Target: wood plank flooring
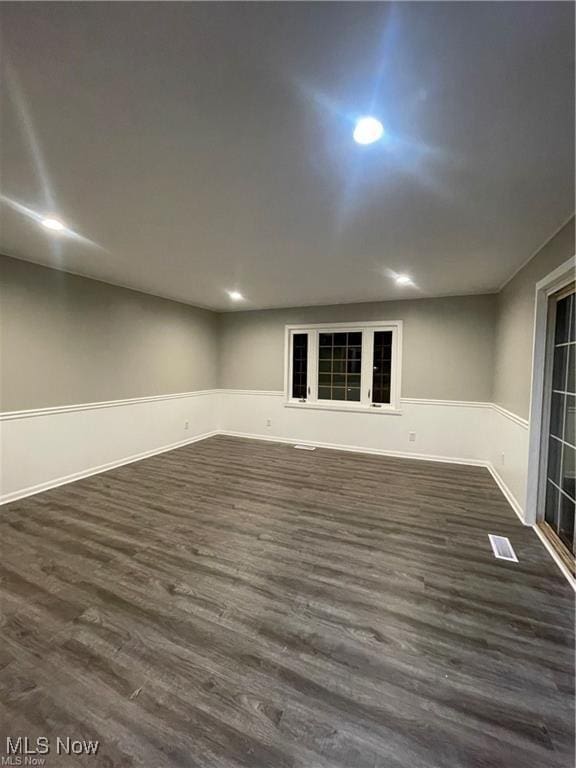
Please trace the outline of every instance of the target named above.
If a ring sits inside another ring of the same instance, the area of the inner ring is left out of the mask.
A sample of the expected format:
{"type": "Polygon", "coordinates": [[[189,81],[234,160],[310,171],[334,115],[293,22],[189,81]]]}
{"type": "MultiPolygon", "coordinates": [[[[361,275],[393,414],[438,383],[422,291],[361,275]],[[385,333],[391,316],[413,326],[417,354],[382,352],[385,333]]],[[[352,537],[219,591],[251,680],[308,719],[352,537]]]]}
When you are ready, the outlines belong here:
{"type": "Polygon", "coordinates": [[[574,768],[574,601],[572,592],[532,531],[521,526],[487,469],[320,450],[305,452],[280,444],[216,437],[4,506],[0,511],[0,756],[7,735],[100,740],[97,755],[71,757],[49,753],[45,766],[235,768],[574,768]],[[509,536],[520,559],[519,565],[493,559],[487,536],[490,532],[509,536]]]}

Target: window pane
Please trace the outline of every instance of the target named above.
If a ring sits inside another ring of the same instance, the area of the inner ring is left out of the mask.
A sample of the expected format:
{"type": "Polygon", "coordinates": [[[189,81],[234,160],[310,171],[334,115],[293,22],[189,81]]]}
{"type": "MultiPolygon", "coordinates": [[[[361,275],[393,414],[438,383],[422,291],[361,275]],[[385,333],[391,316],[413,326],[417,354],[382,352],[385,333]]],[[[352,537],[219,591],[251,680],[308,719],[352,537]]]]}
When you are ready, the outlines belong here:
{"type": "Polygon", "coordinates": [[[347,364],[347,372],[350,374],[361,374],[361,360],[349,360],[347,364]]]}
{"type": "Polygon", "coordinates": [[[569,341],[570,325],[570,311],[573,297],[571,295],[559,301],[558,300],[556,312],[555,344],[563,343],[569,341]]]}
{"type": "Polygon", "coordinates": [[[575,502],[561,493],[560,504],[560,511],[558,533],[560,537],[571,551],[574,552],[574,529],[575,507],[575,502]]]}
{"type": "Polygon", "coordinates": [[[551,434],[561,438],[563,434],[564,416],[564,405],[566,398],[566,396],[559,393],[552,393],[551,400],[550,429],[551,434]]]}
{"type": "Polygon", "coordinates": [[[339,360],[336,360],[332,361],[332,369],[334,373],[342,373],[346,372],[346,361],[342,360],[338,361],[339,360]]]}
{"type": "Polygon", "coordinates": [[[306,398],[307,390],[307,368],[308,346],[308,333],[293,334],[293,349],[292,372],[292,397],[298,399],[306,398]]]}
{"type": "Polygon", "coordinates": [[[359,361],[361,358],[361,347],[348,347],[348,351],[347,358],[350,361],[359,361]]]}
{"type": "Polygon", "coordinates": [[[559,490],[548,480],[547,485],[545,505],[545,521],[557,532],[558,520],[559,490]]]}
{"type": "Polygon", "coordinates": [[[569,352],[568,357],[568,373],[567,380],[566,391],[573,394],[576,394],[576,384],[575,380],[576,372],[576,361],[575,357],[576,349],[576,344],[570,344],[568,348],[569,352]]]}
{"type": "Polygon", "coordinates": [[[360,385],[362,342],[362,332],[342,332],[340,333],[323,333],[319,334],[318,370],[319,374],[319,383],[318,400],[347,400],[360,401],[360,385]]]}
{"type": "Polygon", "coordinates": [[[560,482],[560,469],[561,451],[562,443],[558,440],[550,436],[549,442],[548,459],[548,466],[547,477],[551,479],[558,486],[560,482]]]}
{"type": "Polygon", "coordinates": [[[566,404],[564,418],[564,440],[574,446],[576,446],[576,439],[575,435],[576,425],[576,398],[573,394],[566,397],[566,404]]]}
{"type": "Polygon", "coordinates": [[[553,376],[552,390],[565,391],[566,389],[566,364],[568,348],[567,346],[562,346],[554,348],[553,376]]]}
{"type": "Polygon", "coordinates": [[[391,365],[392,343],[392,331],[378,331],[374,333],[374,351],[373,366],[372,389],[372,402],[377,403],[390,403],[390,385],[391,365]]]}
{"type": "Polygon", "coordinates": [[[576,498],[575,489],[575,449],[565,444],[562,446],[562,461],[561,484],[562,489],[573,499],[576,498]]]}

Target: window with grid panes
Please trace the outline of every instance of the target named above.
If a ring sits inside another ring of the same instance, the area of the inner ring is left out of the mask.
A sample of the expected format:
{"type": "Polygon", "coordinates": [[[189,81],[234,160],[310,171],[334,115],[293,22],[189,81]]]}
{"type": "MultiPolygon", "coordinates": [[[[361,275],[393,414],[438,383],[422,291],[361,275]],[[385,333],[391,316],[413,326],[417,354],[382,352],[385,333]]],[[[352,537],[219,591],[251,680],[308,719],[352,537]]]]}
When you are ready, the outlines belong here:
{"type": "Polygon", "coordinates": [[[340,325],[334,327],[316,326],[287,326],[288,357],[287,364],[288,400],[297,403],[339,407],[383,409],[393,410],[397,408],[400,393],[399,342],[401,322],[383,322],[372,324],[352,324],[348,327],[340,325]]]}

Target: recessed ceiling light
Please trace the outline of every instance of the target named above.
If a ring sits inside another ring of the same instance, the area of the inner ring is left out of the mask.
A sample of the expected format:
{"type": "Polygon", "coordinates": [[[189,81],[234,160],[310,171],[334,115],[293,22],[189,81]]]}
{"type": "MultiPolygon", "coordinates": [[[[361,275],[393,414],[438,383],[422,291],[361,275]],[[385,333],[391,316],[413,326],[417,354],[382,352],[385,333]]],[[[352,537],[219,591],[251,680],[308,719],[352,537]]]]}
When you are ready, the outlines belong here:
{"type": "Polygon", "coordinates": [[[234,301],[238,301],[243,300],[243,296],[240,292],[236,291],[227,291],[228,294],[230,298],[234,301]]]}
{"type": "Polygon", "coordinates": [[[400,285],[406,285],[412,283],[411,278],[407,275],[398,275],[396,278],[396,283],[400,285]]]}
{"type": "Polygon", "coordinates": [[[45,218],[41,220],[42,225],[48,229],[55,231],[61,231],[65,229],[65,226],[59,220],[52,218],[45,218]]]}
{"type": "Polygon", "coordinates": [[[384,129],[382,123],[374,117],[367,116],[359,119],[356,123],[353,135],[354,140],[359,144],[364,145],[372,144],[380,139],[384,133],[384,129]]]}

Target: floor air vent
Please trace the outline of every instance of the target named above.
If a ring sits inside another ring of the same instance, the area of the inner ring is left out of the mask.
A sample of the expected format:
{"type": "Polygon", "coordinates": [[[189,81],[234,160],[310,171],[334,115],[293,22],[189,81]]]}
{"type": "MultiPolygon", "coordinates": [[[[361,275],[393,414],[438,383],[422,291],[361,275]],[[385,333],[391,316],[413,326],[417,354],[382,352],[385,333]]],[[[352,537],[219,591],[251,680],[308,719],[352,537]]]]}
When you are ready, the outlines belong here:
{"type": "Polygon", "coordinates": [[[518,559],[511,544],[509,538],[490,534],[489,538],[494,555],[497,559],[501,559],[509,561],[518,562],[518,559]]]}
{"type": "Polygon", "coordinates": [[[302,450],[313,451],[317,449],[313,446],[298,444],[292,446],[296,449],[302,450]]]}

